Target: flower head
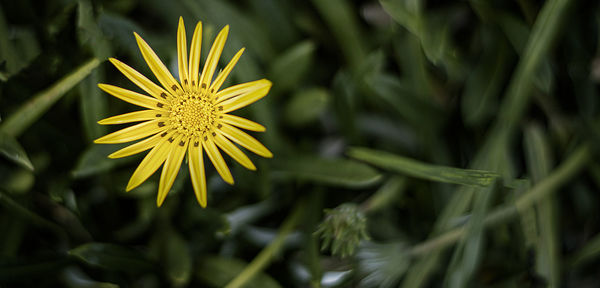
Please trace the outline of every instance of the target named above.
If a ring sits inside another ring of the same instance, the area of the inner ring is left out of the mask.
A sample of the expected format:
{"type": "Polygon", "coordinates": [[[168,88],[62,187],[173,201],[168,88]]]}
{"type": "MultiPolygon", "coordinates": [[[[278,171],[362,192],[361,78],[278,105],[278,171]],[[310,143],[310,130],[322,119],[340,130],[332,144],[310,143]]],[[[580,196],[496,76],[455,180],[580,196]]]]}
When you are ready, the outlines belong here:
{"type": "Polygon", "coordinates": [[[319,226],[315,234],[320,236],[324,241],[321,247],[323,251],[331,247],[332,255],[341,255],[342,258],[353,255],[355,250],[363,239],[369,239],[367,232],[367,222],[365,216],[355,204],[345,203],[333,209],[325,209],[326,216],[323,221],[319,226]]]}
{"type": "Polygon", "coordinates": [[[101,120],[98,124],[119,124],[136,122],[140,123],[104,136],[94,141],[96,143],[122,143],[144,139],[113,153],[108,158],[121,158],[151,149],[139,165],[129,180],[126,190],[129,191],[140,185],[162,165],[157,202],[157,206],[161,206],[177,175],[184,157],[187,151],[189,171],[196,197],[201,206],[205,207],[207,203],[203,153],[207,155],[224,181],[233,185],[233,178],[227,165],[218,148],[245,167],[251,170],[257,169],[249,158],[233,143],[235,143],[263,157],[272,157],[272,153],[256,139],[239,129],[263,132],[265,128],[260,124],[228,113],[246,106],[264,97],[268,92],[272,84],[266,79],[240,84],[221,90],[222,85],[244,51],[243,47],[214,79],[214,74],[229,31],[229,26],[224,27],[217,36],[211,48],[201,73],[200,66],[202,31],[202,22],[197,23],[191,42],[189,62],[187,58],[187,43],[183,19],[180,17],[177,38],[179,82],[176,80],[148,44],[135,32],[135,38],[143,56],[149,67],[163,87],[156,84],[132,68],[116,59],[111,58],[110,62],[135,84],[151,96],[145,95],[108,84],[98,84],[99,88],[117,98],[147,109],[115,116],[101,120]]]}

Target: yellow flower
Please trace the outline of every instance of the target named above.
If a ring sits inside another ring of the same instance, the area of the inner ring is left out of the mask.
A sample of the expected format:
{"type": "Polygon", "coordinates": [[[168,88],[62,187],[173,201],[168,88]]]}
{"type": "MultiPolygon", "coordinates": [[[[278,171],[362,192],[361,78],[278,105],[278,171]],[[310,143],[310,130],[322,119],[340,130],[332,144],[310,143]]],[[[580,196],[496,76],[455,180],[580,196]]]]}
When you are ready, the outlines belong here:
{"type": "Polygon", "coordinates": [[[204,151],[224,181],[230,184],[234,182],[230,171],[218,148],[222,150],[246,168],[252,170],[257,169],[251,161],[233,142],[261,156],[271,158],[272,154],[264,145],[238,128],[260,132],[265,131],[264,126],[249,120],[228,113],[246,106],[264,97],[268,92],[272,84],[269,80],[263,79],[237,85],[218,91],[245,49],[243,47],[212,82],[214,74],[229,31],[229,26],[224,27],[217,36],[211,48],[202,72],[199,71],[201,53],[202,23],[198,22],[194,32],[190,49],[190,58],[188,63],[186,35],[183,20],[180,16],[177,37],[179,82],[175,79],[151,48],[138,34],[134,33],[139,47],[146,62],[162,86],[160,87],[132,68],[116,59],[111,58],[110,62],[134,83],[150,95],[148,96],[108,84],[98,84],[99,88],[120,99],[148,109],[115,116],[99,121],[98,124],[118,124],[136,122],[143,122],[96,139],[94,143],[122,143],[147,138],[111,154],[108,158],[118,158],[128,156],[150,149],[129,180],[126,190],[129,191],[140,185],[162,165],[157,201],[157,206],[161,206],[177,175],[187,150],[190,175],[197,200],[202,207],[207,206],[206,185],[203,156],[204,151]]]}

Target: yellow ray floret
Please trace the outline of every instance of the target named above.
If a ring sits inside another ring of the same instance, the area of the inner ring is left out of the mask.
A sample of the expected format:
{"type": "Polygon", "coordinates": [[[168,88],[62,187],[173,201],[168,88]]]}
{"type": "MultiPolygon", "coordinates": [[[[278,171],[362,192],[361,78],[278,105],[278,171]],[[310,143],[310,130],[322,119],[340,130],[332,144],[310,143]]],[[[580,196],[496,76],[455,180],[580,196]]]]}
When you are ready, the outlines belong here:
{"type": "Polygon", "coordinates": [[[141,122],[96,139],[94,143],[123,143],[143,139],[113,153],[108,158],[120,158],[150,150],[135,170],[125,190],[130,191],[145,181],[162,166],[157,199],[157,207],[162,205],[177,176],[186,155],[193,189],[198,203],[205,208],[207,204],[207,193],[203,155],[206,154],[218,173],[225,182],[233,185],[234,179],[219,149],[246,168],[255,171],[256,167],[248,157],[236,144],[258,155],[269,158],[273,155],[263,144],[240,129],[261,132],[266,130],[264,126],[247,119],[229,113],[249,105],[265,96],[273,85],[269,80],[263,79],[237,85],[219,90],[244,52],[244,48],[240,49],[218,75],[214,77],[229,31],[229,26],[224,27],[217,36],[210,50],[204,68],[200,70],[202,27],[201,21],[197,24],[192,37],[188,58],[187,42],[183,19],[180,17],[177,33],[177,58],[179,82],[171,73],[148,44],[135,32],[135,38],[144,59],[160,84],[156,84],[134,69],[114,58],[109,59],[112,64],[130,80],[149,95],[146,95],[108,84],[98,84],[100,89],[122,100],[147,109],[106,118],[97,123],[105,125],[141,122]]]}

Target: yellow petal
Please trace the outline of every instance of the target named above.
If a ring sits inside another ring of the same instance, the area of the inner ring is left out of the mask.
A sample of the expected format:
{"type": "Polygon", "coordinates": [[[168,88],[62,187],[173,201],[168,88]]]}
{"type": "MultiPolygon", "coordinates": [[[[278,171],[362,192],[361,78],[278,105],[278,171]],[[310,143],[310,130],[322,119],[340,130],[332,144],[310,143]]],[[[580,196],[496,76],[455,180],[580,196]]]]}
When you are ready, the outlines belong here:
{"type": "Polygon", "coordinates": [[[246,94],[266,86],[271,85],[270,81],[266,79],[262,79],[231,86],[223,90],[218,92],[215,96],[216,103],[220,103],[228,99],[245,94],[246,94]]]}
{"type": "Polygon", "coordinates": [[[250,90],[243,94],[240,94],[239,96],[228,99],[219,103],[223,108],[221,113],[227,113],[239,109],[257,101],[266,95],[270,89],[272,85],[270,81],[266,80],[260,85],[254,86],[252,90],[250,90]]]}
{"type": "Polygon", "coordinates": [[[126,191],[130,191],[138,186],[142,183],[156,171],[163,163],[166,159],[168,155],[170,150],[173,148],[173,144],[166,139],[173,139],[169,134],[161,139],[159,143],[147,154],[140,164],[136,169],[130,179],[127,186],[126,191]]]}
{"type": "Polygon", "coordinates": [[[134,69],[120,61],[114,58],[109,58],[109,61],[129,79],[135,84],[142,89],[160,101],[167,103],[166,100],[172,96],[165,90],[138,72],[134,69]]]}
{"type": "Polygon", "coordinates": [[[143,110],[141,111],[137,111],[119,115],[103,119],[97,122],[102,125],[115,124],[121,124],[149,120],[156,119],[158,115],[163,115],[159,112],[154,110],[143,110]]]}
{"type": "Polygon", "coordinates": [[[273,156],[271,152],[263,145],[257,140],[251,136],[240,130],[234,127],[227,124],[222,124],[220,131],[228,138],[233,141],[256,154],[267,158],[271,158],[273,156]]]}
{"type": "Polygon", "coordinates": [[[231,125],[237,126],[237,127],[252,131],[263,132],[267,129],[266,128],[260,124],[244,118],[229,114],[223,114],[221,116],[223,117],[218,120],[231,125]]]}
{"type": "Polygon", "coordinates": [[[147,108],[152,109],[164,110],[165,104],[161,101],[157,99],[135,92],[115,86],[107,84],[98,84],[98,87],[104,91],[122,100],[130,103],[135,105],[147,108]]]}
{"type": "Polygon", "coordinates": [[[210,91],[218,91],[223,83],[226,79],[238,61],[245,49],[246,48],[243,48],[238,51],[230,61],[223,71],[221,71],[215,80],[211,85],[210,89],[212,90],[210,91]]]}
{"type": "Polygon", "coordinates": [[[209,137],[202,143],[206,151],[209,158],[215,167],[217,171],[223,180],[229,184],[233,185],[234,181],[230,171],[220,152],[218,150],[215,144],[211,138],[213,137],[209,137]]]}
{"type": "Polygon", "coordinates": [[[155,75],[161,84],[169,91],[173,93],[182,88],[159,58],[151,48],[138,34],[134,32],[136,39],[138,45],[143,56],[149,67],[155,75]]]}
{"type": "Polygon", "coordinates": [[[153,134],[159,133],[167,129],[167,126],[158,123],[163,123],[156,120],[152,120],[128,127],[115,132],[109,134],[95,140],[94,139],[94,143],[109,144],[130,142],[136,140],[146,137],[153,134]]]}
{"type": "Polygon", "coordinates": [[[255,166],[247,156],[230,141],[222,135],[220,133],[216,133],[214,137],[215,144],[235,160],[239,163],[245,167],[250,170],[256,170],[255,166]]]}
{"type": "Polygon", "coordinates": [[[201,88],[208,89],[213,78],[214,72],[217,65],[227,38],[229,27],[227,24],[220,32],[217,36],[213,44],[207,57],[207,60],[204,66],[201,77],[201,88]]]}
{"type": "Polygon", "coordinates": [[[166,197],[172,186],[175,179],[178,174],[183,158],[185,154],[188,143],[188,138],[184,139],[182,134],[181,136],[177,137],[173,143],[171,151],[167,158],[161,174],[159,185],[159,190],[157,198],[157,206],[160,207],[163,203],[166,197]]]}
{"type": "Polygon", "coordinates": [[[188,74],[187,47],[186,36],[184,22],[182,17],[179,18],[179,23],[177,37],[178,59],[179,77],[181,82],[184,87],[188,88],[188,74]]]}
{"type": "Polygon", "coordinates": [[[202,28],[202,23],[198,21],[194,32],[190,49],[189,70],[189,76],[188,78],[191,82],[192,89],[195,91],[196,88],[199,84],[199,70],[201,55],[202,28]]]}
{"type": "Polygon", "coordinates": [[[153,136],[126,147],[114,152],[107,157],[113,159],[129,156],[136,154],[154,147],[158,144],[163,136],[160,136],[163,134],[157,134],[153,136]]]}
{"type": "Polygon", "coordinates": [[[207,194],[205,173],[203,160],[202,145],[197,137],[193,142],[189,143],[188,147],[189,167],[190,175],[195,194],[198,202],[202,207],[206,207],[207,203],[207,194]]]}

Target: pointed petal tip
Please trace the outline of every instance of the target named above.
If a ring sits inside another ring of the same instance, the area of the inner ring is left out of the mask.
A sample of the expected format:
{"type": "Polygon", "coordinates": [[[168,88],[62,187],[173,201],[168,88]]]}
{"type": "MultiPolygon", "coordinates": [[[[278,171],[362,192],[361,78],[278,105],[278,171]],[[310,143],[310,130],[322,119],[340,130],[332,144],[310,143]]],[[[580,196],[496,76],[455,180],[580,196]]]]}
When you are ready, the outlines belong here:
{"type": "Polygon", "coordinates": [[[164,202],[165,198],[166,198],[166,194],[164,198],[163,196],[161,200],[160,196],[157,196],[157,201],[156,203],[158,208],[160,208],[164,202]]]}
{"type": "Polygon", "coordinates": [[[203,208],[206,208],[207,207],[207,203],[206,199],[203,199],[197,198],[197,201],[199,205],[203,208]]]}
{"type": "Polygon", "coordinates": [[[261,155],[265,158],[273,158],[273,156],[272,152],[267,150],[266,152],[269,152],[264,155],[261,155]]]}

